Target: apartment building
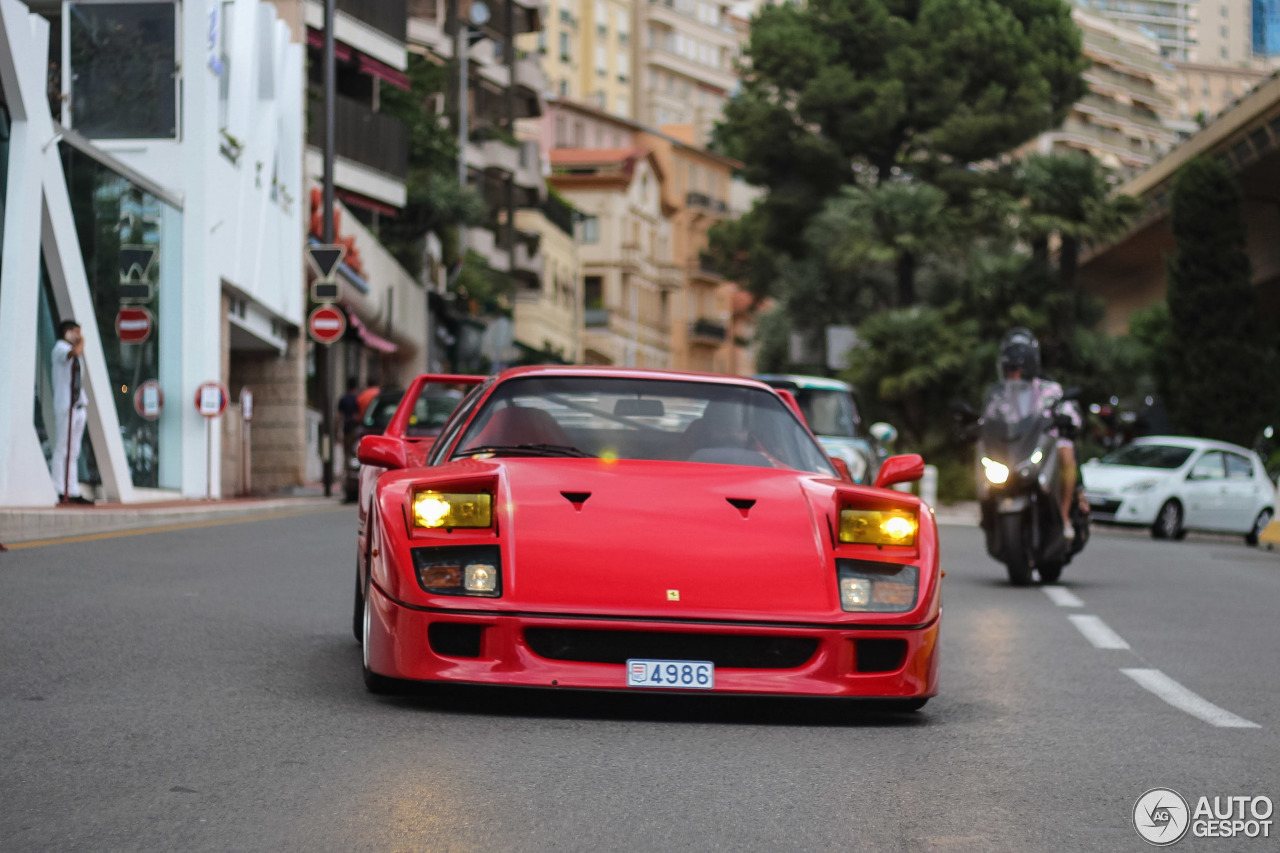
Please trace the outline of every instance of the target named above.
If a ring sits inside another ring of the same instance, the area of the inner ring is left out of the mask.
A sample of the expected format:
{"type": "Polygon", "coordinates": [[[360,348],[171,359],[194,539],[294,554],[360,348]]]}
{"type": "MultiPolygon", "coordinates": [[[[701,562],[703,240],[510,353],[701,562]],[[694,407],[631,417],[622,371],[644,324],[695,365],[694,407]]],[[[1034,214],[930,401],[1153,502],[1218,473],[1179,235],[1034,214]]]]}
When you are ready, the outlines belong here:
{"type": "Polygon", "coordinates": [[[1192,129],[1197,128],[1200,122],[1208,122],[1269,77],[1271,72],[1258,68],[1190,63],[1173,63],[1177,96],[1176,107],[1178,120],[1192,129]]]}
{"type": "Polygon", "coordinates": [[[1160,41],[1127,25],[1077,8],[1072,17],[1081,29],[1083,53],[1091,64],[1082,75],[1090,91],[1074,105],[1061,128],[1042,134],[1022,150],[1053,151],[1075,150],[1089,152],[1123,177],[1148,166],[1170,149],[1177,140],[1174,77],[1171,65],[1162,59],[1160,41]]]}
{"type": "Polygon", "coordinates": [[[1077,0],[1078,5],[1092,13],[1124,24],[1130,29],[1145,32],[1156,40],[1159,57],[1170,60],[1184,62],[1214,62],[1199,47],[1212,15],[1206,14],[1206,10],[1217,5],[1221,0],[1077,0]]]}
{"type": "Polygon", "coordinates": [[[614,115],[630,118],[634,112],[635,40],[633,36],[637,0],[548,0],[543,28],[535,35],[523,36],[519,43],[520,49],[540,58],[546,78],[546,94],[587,103],[614,115]]]}

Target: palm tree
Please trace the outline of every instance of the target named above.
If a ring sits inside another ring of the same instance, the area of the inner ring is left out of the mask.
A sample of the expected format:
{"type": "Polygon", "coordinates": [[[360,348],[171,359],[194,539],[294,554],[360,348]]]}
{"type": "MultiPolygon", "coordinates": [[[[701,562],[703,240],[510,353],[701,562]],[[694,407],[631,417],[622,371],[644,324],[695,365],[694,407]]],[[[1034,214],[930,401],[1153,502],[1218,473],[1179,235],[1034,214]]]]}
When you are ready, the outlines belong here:
{"type": "Polygon", "coordinates": [[[1023,161],[1020,174],[1025,201],[1023,231],[1031,246],[1034,258],[1048,266],[1050,238],[1056,235],[1059,241],[1058,274],[1060,289],[1073,297],[1060,321],[1059,338],[1065,340],[1072,333],[1079,300],[1077,281],[1080,253],[1083,246],[1108,239],[1122,233],[1140,208],[1140,203],[1132,196],[1111,194],[1111,179],[1105,168],[1092,156],[1086,153],[1051,154],[1032,154],[1023,161]]]}

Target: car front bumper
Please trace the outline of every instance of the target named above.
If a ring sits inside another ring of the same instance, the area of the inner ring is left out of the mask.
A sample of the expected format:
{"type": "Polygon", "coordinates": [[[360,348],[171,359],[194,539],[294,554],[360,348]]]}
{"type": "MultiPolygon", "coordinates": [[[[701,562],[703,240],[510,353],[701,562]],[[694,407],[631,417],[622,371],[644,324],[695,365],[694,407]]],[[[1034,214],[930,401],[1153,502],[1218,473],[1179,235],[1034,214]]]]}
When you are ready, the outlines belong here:
{"type": "Polygon", "coordinates": [[[1149,526],[1154,523],[1161,503],[1159,496],[1149,493],[1132,494],[1100,493],[1086,491],[1085,496],[1090,505],[1091,520],[1106,523],[1149,526]]]}
{"type": "MultiPolygon", "coordinates": [[[[692,639],[731,646],[734,638],[755,638],[747,643],[768,644],[769,638],[811,641],[815,650],[801,664],[783,667],[716,666],[714,691],[691,690],[675,692],[791,695],[872,698],[923,698],[937,695],[937,645],[940,616],[927,625],[898,628],[823,627],[566,617],[532,614],[497,614],[416,609],[399,604],[373,584],[369,585],[370,620],[367,652],[369,669],[382,676],[411,681],[614,690],[643,690],[652,688],[627,688],[625,659],[607,662],[555,659],[535,651],[530,632],[541,628],[582,637],[598,637],[608,632],[701,635],[692,639]],[[441,636],[474,638],[474,645],[459,656],[456,642],[441,642],[441,636]]],[[[599,656],[599,649],[589,650],[588,656],[599,656]]],[[[690,654],[689,660],[708,659],[690,654]]]]}

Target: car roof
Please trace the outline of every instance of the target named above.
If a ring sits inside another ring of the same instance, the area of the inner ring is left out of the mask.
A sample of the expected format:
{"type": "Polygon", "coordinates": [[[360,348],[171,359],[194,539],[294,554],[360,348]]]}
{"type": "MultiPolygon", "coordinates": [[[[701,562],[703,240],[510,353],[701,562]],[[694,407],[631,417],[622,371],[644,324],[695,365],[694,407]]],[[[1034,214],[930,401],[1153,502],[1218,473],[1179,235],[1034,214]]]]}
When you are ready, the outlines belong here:
{"type": "Polygon", "coordinates": [[[1246,455],[1252,455],[1253,451],[1242,446],[1217,440],[1182,436],[1145,436],[1134,440],[1131,444],[1138,445],[1156,444],[1196,449],[1203,448],[1219,450],[1227,450],[1246,455]]]}
{"type": "Polygon", "coordinates": [[[508,368],[497,376],[499,382],[524,376],[593,377],[703,382],[710,384],[723,384],[772,390],[768,385],[750,377],[658,369],[608,366],[539,365],[508,368]]]}
{"type": "Polygon", "coordinates": [[[793,384],[797,387],[807,389],[847,391],[853,390],[851,385],[840,380],[824,377],[805,375],[781,374],[755,374],[754,378],[766,383],[783,382],[793,384]]]}

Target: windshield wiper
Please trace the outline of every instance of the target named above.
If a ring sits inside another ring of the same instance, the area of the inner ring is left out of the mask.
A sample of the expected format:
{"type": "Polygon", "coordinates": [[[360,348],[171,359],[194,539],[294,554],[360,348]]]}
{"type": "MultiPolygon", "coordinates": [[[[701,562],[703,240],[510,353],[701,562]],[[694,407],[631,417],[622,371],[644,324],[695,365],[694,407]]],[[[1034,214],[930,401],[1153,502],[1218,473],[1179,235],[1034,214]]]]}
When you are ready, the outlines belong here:
{"type": "Polygon", "coordinates": [[[527,456],[595,458],[593,454],[587,453],[573,446],[553,444],[520,444],[518,445],[491,445],[469,448],[461,452],[461,455],[473,455],[486,453],[527,456]]]}

